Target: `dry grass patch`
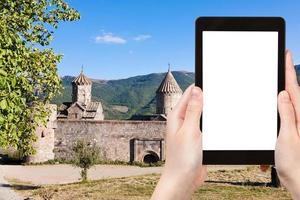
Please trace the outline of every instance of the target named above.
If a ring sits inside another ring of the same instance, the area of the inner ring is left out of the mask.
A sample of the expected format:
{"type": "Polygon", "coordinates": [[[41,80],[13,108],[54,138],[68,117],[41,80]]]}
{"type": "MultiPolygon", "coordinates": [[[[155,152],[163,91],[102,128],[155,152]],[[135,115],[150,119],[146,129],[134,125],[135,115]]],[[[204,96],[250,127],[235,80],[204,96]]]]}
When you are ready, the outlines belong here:
{"type": "MultiPolygon", "coordinates": [[[[47,186],[38,188],[24,189],[21,187],[15,187],[15,189],[27,197],[32,197],[37,200],[49,199],[58,200],[118,200],[144,200],[149,199],[159,178],[159,175],[152,174],[152,175],[139,176],[133,177],[104,179],[96,181],[92,181],[85,183],[79,183],[47,186]],[[50,197],[48,199],[44,197],[46,196],[50,197]]],[[[207,181],[193,196],[193,200],[206,200],[216,199],[220,200],[231,199],[240,199],[244,200],[261,199],[265,200],[278,199],[292,199],[285,189],[281,188],[273,188],[268,186],[270,179],[270,172],[264,173],[259,171],[258,167],[251,167],[245,170],[221,170],[214,172],[209,172],[207,181]]]]}

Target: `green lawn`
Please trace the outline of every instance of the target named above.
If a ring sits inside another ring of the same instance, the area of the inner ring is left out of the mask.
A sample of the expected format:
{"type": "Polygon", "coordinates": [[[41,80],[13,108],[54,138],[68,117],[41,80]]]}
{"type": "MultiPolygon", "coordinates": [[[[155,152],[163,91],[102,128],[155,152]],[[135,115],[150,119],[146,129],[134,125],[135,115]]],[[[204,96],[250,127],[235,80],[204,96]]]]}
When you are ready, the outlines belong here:
{"type": "MultiPolygon", "coordinates": [[[[31,187],[30,185],[11,180],[11,182],[16,190],[27,197],[31,196],[35,199],[71,200],[105,200],[144,200],[149,199],[160,176],[154,174],[150,175],[122,178],[113,178],[87,182],[88,183],[79,183],[41,187],[31,187]]],[[[193,200],[216,199],[220,200],[225,199],[262,199],[266,200],[281,199],[292,199],[285,189],[268,187],[267,185],[270,180],[269,172],[265,173],[261,172],[256,168],[253,167],[245,170],[238,170],[210,172],[206,182],[193,196],[193,200]]]]}

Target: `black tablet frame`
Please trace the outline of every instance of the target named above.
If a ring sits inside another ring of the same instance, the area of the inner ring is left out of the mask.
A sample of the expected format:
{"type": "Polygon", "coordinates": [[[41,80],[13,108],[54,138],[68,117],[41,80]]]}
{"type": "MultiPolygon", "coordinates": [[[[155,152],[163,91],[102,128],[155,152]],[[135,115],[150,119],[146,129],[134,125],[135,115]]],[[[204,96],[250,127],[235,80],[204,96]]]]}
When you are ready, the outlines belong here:
{"type": "MultiPolygon", "coordinates": [[[[196,21],[196,37],[195,60],[195,85],[198,86],[204,90],[202,86],[202,64],[202,32],[205,31],[278,31],[278,93],[285,89],[285,20],[280,17],[199,17],[196,21]]],[[[270,165],[274,165],[274,150],[214,150],[203,151],[203,164],[220,164],[225,165],[229,164],[234,165],[260,165],[265,164],[270,165]]],[[[278,136],[280,125],[279,113],[277,113],[277,136],[278,136]]],[[[201,116],[200,128],[202,131],[202,118],[201,116]]]]}

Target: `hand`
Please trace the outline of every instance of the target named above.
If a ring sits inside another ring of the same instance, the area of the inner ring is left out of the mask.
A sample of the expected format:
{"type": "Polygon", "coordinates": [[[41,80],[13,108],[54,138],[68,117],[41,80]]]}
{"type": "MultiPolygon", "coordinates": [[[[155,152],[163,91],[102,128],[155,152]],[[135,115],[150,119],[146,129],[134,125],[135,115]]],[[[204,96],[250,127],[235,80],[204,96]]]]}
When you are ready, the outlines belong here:
{"type": "Polygon", "coordinates": [[[198,187],[204,182],[206,175],[206,167],[202,166],[202,134],[200,130],[200,120],[202,109],[203,100],[202,99],[202,92],[200,88],[191,85],[185,92],[175,107],[167,117],[166,158],[166,162],[159,182],[152,196],[151,200],[162,199],[166,200],[170,199],[174,200],[179,199],[189,199],[194,191],[198,187]]]}
{"type": "Polygon", "coordinates": [[[300,89],[298,84],[291,53],[288,50],[286,53],[286,80],[285,85],[286,91],[282,91],[278,96],[278,107],[281,120],[281,125],[279,134],[276,146],[275,155],[275,163],[279,178],[281,182],[289,191],[292,195],[294,199],[300,199],[300,89]]]}

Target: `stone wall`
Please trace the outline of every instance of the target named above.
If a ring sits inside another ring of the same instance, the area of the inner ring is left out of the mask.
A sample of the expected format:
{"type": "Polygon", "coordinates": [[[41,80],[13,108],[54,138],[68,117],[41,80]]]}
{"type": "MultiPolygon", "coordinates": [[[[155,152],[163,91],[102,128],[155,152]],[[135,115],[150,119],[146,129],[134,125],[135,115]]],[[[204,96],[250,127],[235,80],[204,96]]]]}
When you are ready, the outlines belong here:
{"type": "Polygon", "coordinates": [[[157,106],[156,109],[156,113],[161,114],[169,115],[167,114],[171,112],[171,111],[176,105],[180,98],[181,98],[182,94],[178,93],[170,93],[166,94],[162,93],[160,93],[156,95],[157,106]]]}
{"type": "Polygon", "coordinates": [[[29,156],[26,158],[26,162],[31,163],[39,163],[54,159],[54,151],[53,153],[54,147],[54,130],[57,126],[56,122],[57,110],[57,106],[53,104],[49,104],[51,105],[47,105],[47,107],[50,111],[50,115],[47,122],[46,126],[38,126],[36,129],[37,140],[33,145],[36,151],[37,152],[33,155],[29,156]]]}
{"type": "Polygon", "coordinates": [[[96,143],[100,147],[103,158],[110,160],[115,160],[130,161],[135,160],[142,161],[143,157],[141,155],[146,155],[146,152],[158,152],[160,161],[164,159],[164,147],[158,150],[158,144],[165,146],[164,139],[166,128],[166,122],[156,121],[133,121],[97,120],[57,120],[57,129],[55,129],[55,149],[54,147],[55,158],[71,159],[70,150],[76,141],[80,139],[86,139],[96,143]],[[143,142],[144,150],[141,150],[141,144],[137,143],[138,147],[134,147],[134,143],[133,140],[139,140],[140,138],[143,142]],[[140,155],[135,156],[134,151],[135,148],[139,148],[140,155]],[[162,141],[157,143],[152,141],[162,141]]]}
{"type": "Polygon", "coordinates": [[[147,163],[152,162],[162,161],[165,160],[165,148],[164,139],[150,139],[146,138],[142,139],[141,138],[137,139],[136,138],[132,140],[130,152],[131,152],[130,161],[138,161],[147,163]]]}
{"type": "Polygon", "coordinates": [[[73,88],[72,97],[72,101],[75,102],[80,102],[86,104],[86,105],[91,102],[91,90],[92,86],[88,84],[89,85],[76,85],[74,82],[72,86],[73,88]]]}

